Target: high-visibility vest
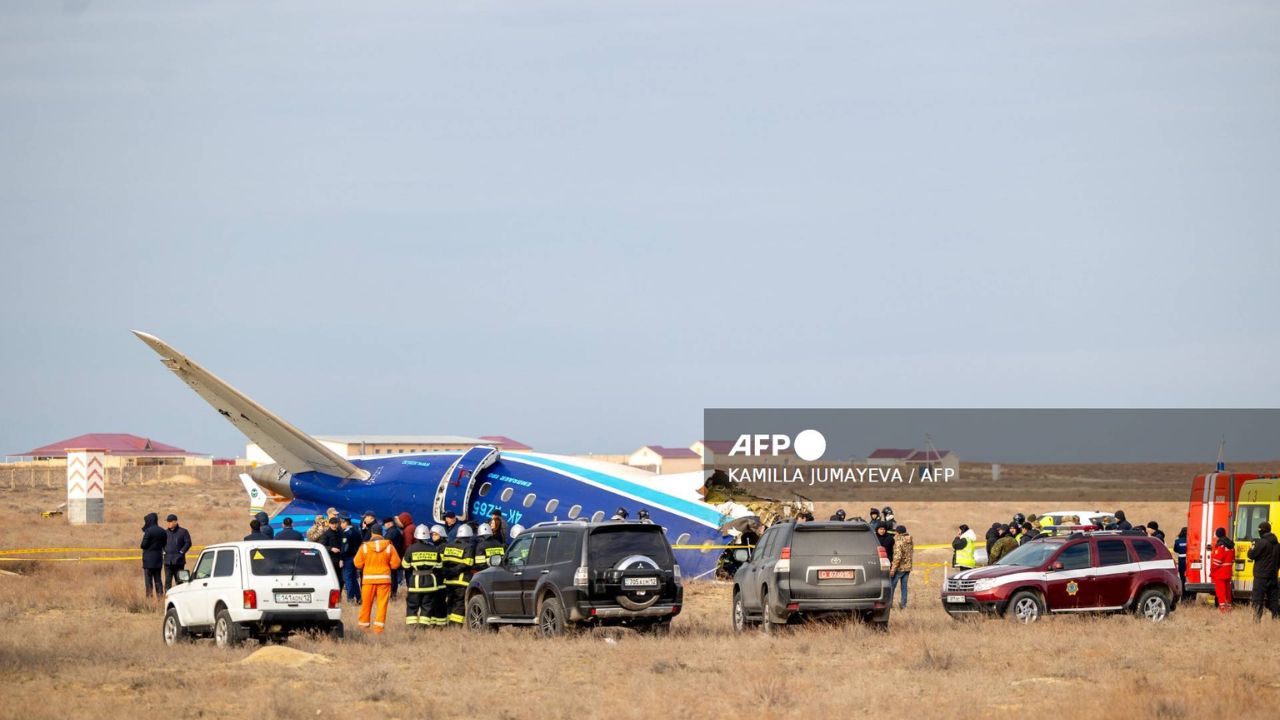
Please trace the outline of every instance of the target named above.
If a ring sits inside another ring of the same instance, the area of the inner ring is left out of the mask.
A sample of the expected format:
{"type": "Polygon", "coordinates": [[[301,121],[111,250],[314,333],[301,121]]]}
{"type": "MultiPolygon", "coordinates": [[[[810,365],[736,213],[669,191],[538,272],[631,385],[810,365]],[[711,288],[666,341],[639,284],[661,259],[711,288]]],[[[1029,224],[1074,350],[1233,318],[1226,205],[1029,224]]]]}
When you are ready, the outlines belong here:
{"type": "Polygon", "coordinates": [[[479,542],[475,548],[474,557],[475,570],[481,570],[489,566],[490,558],[495,556],[502,557],[505,553],[505,547],[502,543],[490,537],[479,542]]]}
{"type": "Polygon", "coordinates": [[[474,566],[473,545],[469,539],[455,539],[446,546],[442,553],[442,557],[444,584],[448,585],[466,587],[469,583],[468,571],[474,566]]]}
{"type": "Polygon", "coordinates": [[[401,565],[409,572],[406,581],[409,592],[433,592],[441,588],[438,576],[442,566],[441,547],[428,542],[416,542],[407,549],[401,565]]]}
{"type": "Polygon", "coordinates": [[[966,542],[964,546],[956,551],[956,565],[962,567],[972,568],[976,567],[976,557],[975,559],[976,542],[971,538],[964,538],[966,542]]]}
{"type": "Polygon", "coordinates": [[[1050,534],[1053,529],[1054,521],[1051,516],[1044,516],[1039,521],[1042,534],[1050,534]]]}

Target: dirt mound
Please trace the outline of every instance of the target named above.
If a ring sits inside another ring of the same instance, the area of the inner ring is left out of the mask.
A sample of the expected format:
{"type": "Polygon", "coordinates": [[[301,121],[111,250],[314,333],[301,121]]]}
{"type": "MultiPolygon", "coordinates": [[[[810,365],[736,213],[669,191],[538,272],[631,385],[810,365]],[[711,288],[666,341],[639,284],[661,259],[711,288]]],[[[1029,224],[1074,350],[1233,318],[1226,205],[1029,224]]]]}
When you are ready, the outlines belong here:
{"type": "Polygon", "coordinates": [[[276,645],[261,648],[239,662],[246,665],[257,665],[257,664],[299,668],[312,663],[331,663],[330,658],[322,655],[302,651],[283,646],[276,645]]]}
{"type": "Polygon", "coordinates": [[[171,476],[143,481],[141,485],[146,486],[169,485],[195,485],[200,484],[199,480],[191,476],[182,474],[179,474],[171,476]]]}

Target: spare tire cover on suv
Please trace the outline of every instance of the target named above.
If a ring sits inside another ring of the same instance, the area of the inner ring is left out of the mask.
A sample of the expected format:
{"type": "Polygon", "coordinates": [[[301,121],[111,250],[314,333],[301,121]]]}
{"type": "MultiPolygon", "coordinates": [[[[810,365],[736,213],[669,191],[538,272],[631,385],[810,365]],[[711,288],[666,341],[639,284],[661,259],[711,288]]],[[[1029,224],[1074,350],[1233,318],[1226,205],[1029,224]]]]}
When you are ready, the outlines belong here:
{"type": "Polygon", "coordinates": [[[606,571],[606,583],[618,585],[619,593],[615,598],[623,608],[634,611],[646,609],[655,604],[662,592],[664,584],[664,573],[659,564],[650,557],[642,555],[631,555],[618,561],[612,571],[606,571]]]}

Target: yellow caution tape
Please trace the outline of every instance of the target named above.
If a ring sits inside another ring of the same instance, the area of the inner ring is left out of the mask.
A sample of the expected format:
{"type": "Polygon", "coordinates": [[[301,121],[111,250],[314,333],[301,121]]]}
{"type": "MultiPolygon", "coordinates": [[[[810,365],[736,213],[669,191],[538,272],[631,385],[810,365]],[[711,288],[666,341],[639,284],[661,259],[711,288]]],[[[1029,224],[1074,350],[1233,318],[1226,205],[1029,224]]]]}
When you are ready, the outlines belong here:
{"type": "MultiPolygon", "coordinates": [[[[27,554],[46,554],[92,552],[99,553],[138,552],[138,548],[80,548],[65,547],[61,548],[36,548],[14,549],[0,549],[0,556],[27,554]]],[[[204,546],[194,546],[187,552],[194,552],[202,550],[204,546]]]]}

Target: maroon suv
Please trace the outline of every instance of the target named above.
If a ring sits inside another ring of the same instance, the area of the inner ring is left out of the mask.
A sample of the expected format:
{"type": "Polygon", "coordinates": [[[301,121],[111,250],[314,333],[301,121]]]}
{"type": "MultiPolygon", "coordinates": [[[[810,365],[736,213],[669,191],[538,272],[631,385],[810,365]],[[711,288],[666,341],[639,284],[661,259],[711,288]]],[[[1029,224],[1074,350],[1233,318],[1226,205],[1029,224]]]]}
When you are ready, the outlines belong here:
{"type": "Polygon", "coordinates": [[[977,614],[1009,617],[1016,622],[1035,622],[1046,613],[1132,611],[1153,621],[1161,621],[1176,607],[1180,594],[1180,581],[1175,560],[1165,545],[1139,531],[1074,532],[1071,536],[1046,538],[1030,541],[1000,559],[993,565],[961,572],[946,579],[941,594],[942,605],[954,618],[977,614]]]}

